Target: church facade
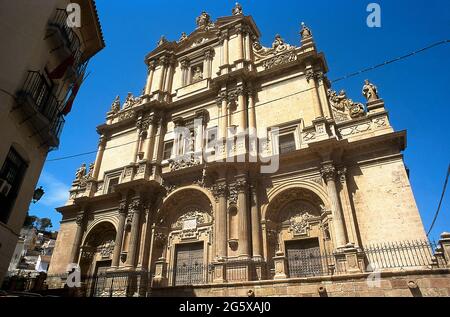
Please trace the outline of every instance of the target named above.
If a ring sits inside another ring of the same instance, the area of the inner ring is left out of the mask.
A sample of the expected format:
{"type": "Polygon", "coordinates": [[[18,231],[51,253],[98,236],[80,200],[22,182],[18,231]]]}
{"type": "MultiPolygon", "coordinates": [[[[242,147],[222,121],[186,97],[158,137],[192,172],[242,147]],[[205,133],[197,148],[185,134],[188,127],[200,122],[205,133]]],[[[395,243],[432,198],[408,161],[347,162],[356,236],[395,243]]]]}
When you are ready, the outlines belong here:
{"type": "Polygon", "coordinates": [[[49,280],[62,282],[70,264],[77,263],[83,277],[102,276],[104,288],[111,291],[114,277],[134,275],[137,293],[143,294],[150,289],[193,286],[285,281],[303,278],[344,274],[362,274],[375,265],[383,268],[383,263],[368,256],[370,245],[427,239],[414,198],[401,152],[406,148],[406,131],[394,131],[390,123],[388,113],[375,85],[368,81],[362,84],[363,103],[352,101],[344,91],[335,92],[326,76],[328,69],[324,54],[318,51],[311,30],[302,22],[298,46],[287,43],[277,34],[271,47],[264,47],[259,43],[260,31],[251,16],[244,16],[241,5],[236,5],[232,15],[214,20],[204,11],[196,20],[197,28],[190,34],[183,33],[178,41],[170,41],[162,37],[155,49],[145,57],[148,73],[143,94],[137,97],[129,94],[123,103],[118,96],[106,116],[106,122],[98,126],[99,144],[95,162],[78,170],[65,206],[58,208],[63,217],[49,273],[49,280]]]}

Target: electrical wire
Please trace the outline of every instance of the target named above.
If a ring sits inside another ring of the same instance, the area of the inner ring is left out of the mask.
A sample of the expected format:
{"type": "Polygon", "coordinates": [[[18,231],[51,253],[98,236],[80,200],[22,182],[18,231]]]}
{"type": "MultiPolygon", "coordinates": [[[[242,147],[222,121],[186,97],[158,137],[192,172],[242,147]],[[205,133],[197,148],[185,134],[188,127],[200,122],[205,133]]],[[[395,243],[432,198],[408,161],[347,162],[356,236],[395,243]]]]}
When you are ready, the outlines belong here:
{"type": "Polygon", "coordinates": [[[444,184],[443,190],[441,195],[437,210],[435,214],[434,218],[430,227],[427,234],[427,238],[429,236],[434,226],[440,211],[443,199],[444,198],[447,186],[450,173],[450,164],[449,164],[446,177],[444,184]]]}
{"type": "MultiPolygon", "coordinates": [[[[383,67],[426,51],[441,45],[450,43],[450,40],[442,40],[422,48],[396,58],[387,60],[382,63],[369,67],[360,70],[356,72],[351,73],[330,81],[330,83],[333,83],[347,79],[378,68],[383,67]]],[[[288,95],[255,105],[248,109],[260,107],[283,99],[292,97],[299,94],[309,91],[317,87],[312,87],[288,95]]],[[[52,162],[69,159],[86,155],[95,154],[98,150],[93,150],[87,152],[50,159],[47,159],[46,162],[52,162]]],[[[127,145],[138,142],[137,140],[105,148],[104,151],[127,145]]],[[[221,118],[227,116],[227,114],[221,115],[214,118],[210,119],[211,121],[220,119],[221,118]]],[[[234,111],[234,113],[238,113],[247,109],[234,111]]],[[[144,141],[150,138],[146,138],[141,140],[144,141]]],[[[157,133],[154,137],[159,136],[157,133]]]]}

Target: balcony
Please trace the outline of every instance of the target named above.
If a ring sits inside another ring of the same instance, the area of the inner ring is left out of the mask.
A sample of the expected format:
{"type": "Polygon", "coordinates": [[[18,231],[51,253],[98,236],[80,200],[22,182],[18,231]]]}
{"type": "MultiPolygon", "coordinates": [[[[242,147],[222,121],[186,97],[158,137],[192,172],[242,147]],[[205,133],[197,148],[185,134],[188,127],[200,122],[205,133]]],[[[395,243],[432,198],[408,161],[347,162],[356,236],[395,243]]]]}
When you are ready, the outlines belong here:
{"type": "Polygon", "coordinates": [[[52,88],[43,75],[35,71],[29,71],[23,87],[17,93],[17,107],[23,115],[23,119],[22,123],[29,122],[32,126],[34,131],[34,135],[38,135],[44,144],[46,144],[51,148],[56,148],[59,144],[59,139],[65,121],[60,112],[62,107],[52,92],[52,88]]]}
{"type": "Polygon", "coordinates": [[[57,9],[55,15],[49,22],[48,26],[49,32],[47,37],[50,41],[53,53],[57,56],[57,60],[61,63],[67,62],[68,59],[71,59],[70,66],[73,75],[79,74],[84,64],[82,60],[81,42],[78,36],[73,29],[67,25],[68,14],[65,9],[57,9]]]}

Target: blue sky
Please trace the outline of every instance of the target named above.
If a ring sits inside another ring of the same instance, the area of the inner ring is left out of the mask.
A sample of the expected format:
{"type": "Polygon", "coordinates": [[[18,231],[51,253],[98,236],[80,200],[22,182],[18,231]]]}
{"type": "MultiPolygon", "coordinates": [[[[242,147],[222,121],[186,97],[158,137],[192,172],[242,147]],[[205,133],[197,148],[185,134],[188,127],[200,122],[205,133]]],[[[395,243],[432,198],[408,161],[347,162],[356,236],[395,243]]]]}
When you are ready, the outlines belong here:
{"type": "MultiPolygon", "coordinates": [[[[381,6],[382,28],[369,28],[366,24],[366,6],[373,1],[355,0],[278,1],[242,0],[245,15],[252,15],[262,34],[261,43],[269,47],[278,32],[289,44],[299,45],[299,25],[303,20],[312,29],[318,48],[325,53],[330,71],[327,77],[334,79],[344,75],[404,54],[438,41],[450,38],[450,0],[413,1],[409,0],[377,1],[381,6]]],[[[48,159],[56,158],[96,150],[98,139],[95,127],[104,122],[106,113],[116,95],[120,95],[123,101],[128,91],[139,95],[145,83],[146,69],[143,60],[145,55],[154,48],[162,33],[170,40],[177,40],[183,31],[189,34],[195,27],[195,19],[204,9],[214,18],[229,15],[235,1],[216,0],[176,1],[148,1],[144,0],[120,1],[97,0],[97,6],[107,47],[91,60],[89,68],[91,73],[78,94],[71,113],[66,118],[66,125],[62,135],[60,148],[50,153],[48,159]]],[[[406,129],[408,146],[405,152],[405,163],[409,167],[412,187],[426,229],[428,229],[437,207],[450,157],[450,133],[447,124],[450,113],[448,98],[450,79],[450,45],[446,44],[394,64],[333,84],[335,90],[345,89],[349,97],[356,101],[362,101],[361,88],[366,77],[376,84],[390,114],[391,123],[397,131],[406,129]]],[[[54,208],[63,205],[68,196],[68,191],[76,170],[84,162],[89,163],[95,159],[95,154],[46,163],[38,185],[45,187],[46,193],[40,202],[30,207],[30,213],[43,217],[50,217],[57,231],[61,217],[54,208]]],[[[437,222],[431,236],[436,239],[441,231],[450,231],[449,193],[447,193],[437,222]]]]}

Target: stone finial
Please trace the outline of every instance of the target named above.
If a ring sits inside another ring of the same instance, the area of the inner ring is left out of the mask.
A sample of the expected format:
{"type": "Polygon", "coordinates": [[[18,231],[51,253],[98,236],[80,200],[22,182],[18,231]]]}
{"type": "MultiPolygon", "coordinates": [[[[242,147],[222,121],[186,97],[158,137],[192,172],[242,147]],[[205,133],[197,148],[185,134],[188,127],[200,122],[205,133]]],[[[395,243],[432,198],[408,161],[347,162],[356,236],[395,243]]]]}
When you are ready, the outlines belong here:
{"type": "Polygon", "coordinates": [[[367,99],[368,102],[375,101],[380,99],[378,93],[377,87],[368,80],[366,78],[362,91],[363,96],[367,99]]]}
{"type": "Polygon", "coordinates": [[[157,44],[157,46],[160,46],[168,42],[168,40],[164,37],[166,36],[162,35],[159,40],[157,44]]]}
{"type": "Polygon", "coordinates": [[[303,21],[301,24],[301,28],[300,32],[302,39],[303,40],[308,39],[312,37],[312,33],[310,29],[310,28],[307,27],[303,21]]]}
{"type": "Polygon", "coordinates": [[[232,10],[232,14],[235,15],[241,15],[243,14],[243,10],[241,5],[237,2],[236,2],[235,6],[232,10]]]}

